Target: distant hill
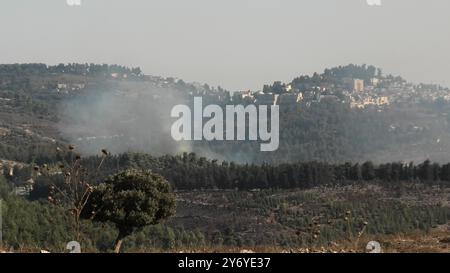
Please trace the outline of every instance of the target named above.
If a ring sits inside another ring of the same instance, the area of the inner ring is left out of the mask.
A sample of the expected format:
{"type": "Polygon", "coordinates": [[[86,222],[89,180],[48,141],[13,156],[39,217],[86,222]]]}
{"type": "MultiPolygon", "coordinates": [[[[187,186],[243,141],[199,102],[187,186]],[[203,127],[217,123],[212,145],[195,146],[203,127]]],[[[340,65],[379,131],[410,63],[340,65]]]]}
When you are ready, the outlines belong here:
{"type": "Polygon", "coordinates": [[[95,154],[100,148],[107,148],[116,153],[133,151],[151,153],[157,155],[191,152],[221,160],[260,163],[264,162],[275,163],[299,161],[319,161],[334,162],[357,161],[410,161],[421,162],[428,158],[440,162],[450,161],[449,90],[440,86],[409,83],[401,77],[382,74],[382,70],[371,66],[351,65],[327,69],[322,73],[300,76],[289,83],[278,82],[264,86],[262,91],[275,97],[285,94],[300,94],[301,99],[292,104],[280,105],[280,147],[276,152],[266,153],[259,152],[259,144],[254,142],[210,142],[176,143],[170,137],[170,126],[174,120],[170,118],[170,110],[175,104],[192,102],[192,96],[203,96],[204,103],[216,103],[220,105],[235,103],[249,103],[256,93],[251,92],[244,96],[239,92],[230,92],[219,87],[215,88],[205,84],[187,83],[179,79],[145,75],[139,68],[131,68],[115,65],[73,64],[50,66],[43,64],[13,64],[0,66],[0,158],[29,162],[44,162],[53,156],[58,145],[75,143],[84,154],[95,154]]]}

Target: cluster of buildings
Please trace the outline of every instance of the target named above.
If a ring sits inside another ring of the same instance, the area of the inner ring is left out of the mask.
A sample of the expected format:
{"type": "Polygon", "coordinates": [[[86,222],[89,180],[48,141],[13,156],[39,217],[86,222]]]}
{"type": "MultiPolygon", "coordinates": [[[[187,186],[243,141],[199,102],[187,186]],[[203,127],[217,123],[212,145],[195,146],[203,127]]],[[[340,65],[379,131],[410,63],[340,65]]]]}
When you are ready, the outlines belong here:
{"type": "Polygon", "coordinates": [[[275,105],[292,105],[304,102],[307,107],[315,102],[320,102],[324,100],[332,100],[343,103],[347,103],[352,108],[363,109],[369,107],[383,108],[392,104],[411,104],[423,102],[434,102],[440,99],[445,101],[450,102],[450,90],[436,85],[429,85],[408,83],[402,79],[390,77],[386,78],[380,78],[374,77],[369,80],[365,80],[356,78],[343,78],[340,84],[332,83],[324,83],[301,90],[297,88],[292,84],[283,85],[283,91],[280,95],[269,92],[253,92],[249,91],[235,92],[233,95],[233,100],[240,101],[245,101],[249,103],[275,105]]]}
{"type": "Polygon", "coordinates": [[[244,91],[242,92],[235,92],[232,97],[234,101],[241,101],[249,103],[253,103],[263,105],[294,105],[304,100],[303,93],[299,92],[290,92],[279,94],[259,92],[244,91]]]}
{"type": "MultiPolygon", "coordinates": [[[[281,88],[253,92],[249,90],[230,93],[220,88],[215,89],[205,85],[194,83],[186,83],[176,78],[166,78],[151,76],[142,76],[142,89],[155,88],[161,88],[181,91],[188,96],[200,96],[209,101],[232,101],[236,103],[248,103],[270,105],[295,105],[301,103],[309,106],[313,103],[330,100],[348,104],[351,108],[362,109],[370,107],[382,108],[394,104],[411,104],[423,102],[434,102],[439,99],[450,102],[450,89],[434,85],[415,84],[409,83],[399,77],[383,76],[362,79],[354,77],[328,79],[324,76],[320,76],[318,81],[294,81],[288,84],[278,84],[281,88]]],[[[67,92],[85,89],[86,83],[59,82],[56,88],[58,92],[67,92]]],[[[111,73],[111,79],[127,78],[127,74],[111,73]]],[[[171,92],[165,94],[155,94],[155,98],[171,96],[171,92]]]]}
{"type": "MultiPolygon", "coordinates": [[[[376,96],[370,92],[374,89],[365,85],[365,80],[349,78],[348,79],[344,79],[342,85],[330,84],[325,83],[302,90],[296,88],[292,83],[283,86],[283,92],[279,94],[258,91],[258,92],[245,91],[233,93],[233,99],[237,101],[244,101],[249,103],[275,105],[293,105],[305,102],[307,106],[315,102],[320,102],[324,100],[334,100],[344,103],[348,102],[352,108],[364,108],[370,105],[375,105],[380,106],[385,105],[389,105],[389,98],[385,96],[376,96]]],[[[374,79],[372,82],[377,83],[378,81],[374,79]]]]}
{"type": "Polygon", "coordinates": [[[62,92],[75,91],[85,89],[86,85],[85,83],[58,83],[56,88],[57,92],[62,92]]]}

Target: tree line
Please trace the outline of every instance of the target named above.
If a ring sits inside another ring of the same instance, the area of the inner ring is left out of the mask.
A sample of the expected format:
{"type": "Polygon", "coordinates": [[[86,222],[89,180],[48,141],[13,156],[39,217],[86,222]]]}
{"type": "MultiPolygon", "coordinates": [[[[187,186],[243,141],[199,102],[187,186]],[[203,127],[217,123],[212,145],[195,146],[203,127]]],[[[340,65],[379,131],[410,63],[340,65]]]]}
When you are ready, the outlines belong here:
{"type": "MultiPolygon", "coordinates": [[[[393,185],[398,182],[405,182],[431,184],[450,182],[450,163],[445,164],[433,163],[428,160],[420,164],[395,162],[393,163],[375,164],[371,162],[334,164],[313,161],[274,165],[268,164],[237,164],[232,162],[213,160],[198,156],[194,153],[184,153],[183,155],[155,157],[148,154],[130,153],[118,155],[111,155],[102,163],[102,167],[99,171],[97,167],[102,158],[93,156],[82,159],[83,164],[90,176],[88,180],[100,182],[107,176],[130,168],[135,169],[150,170],[163,176],[178,190],[212,189],[236,189],[240,190],[263,189],[306,189],[326,185],[336,185],[350,183],[367,183],[372,182],[393,185]]],[[[63,174],[54,170],[55,175],[47,176],[38,176],[34,189],[31,194],[32,199],[46,198],[48,194],[48,186],[62,181],[63,174]]],[[[9,178],[14,181],[22,181],[28,172],[32,172],[31,164],[27,170],[16,171],[16,176],[21,175],[21,179],[9,178]]],[[[45,166],[57,169],[57,162],[45,166]]],[[[58,158],[64,162],[71,161],[69,156],[65,158],[58,158]]],[[[6,169],[3,173],[8,173],[6,169]]]]}

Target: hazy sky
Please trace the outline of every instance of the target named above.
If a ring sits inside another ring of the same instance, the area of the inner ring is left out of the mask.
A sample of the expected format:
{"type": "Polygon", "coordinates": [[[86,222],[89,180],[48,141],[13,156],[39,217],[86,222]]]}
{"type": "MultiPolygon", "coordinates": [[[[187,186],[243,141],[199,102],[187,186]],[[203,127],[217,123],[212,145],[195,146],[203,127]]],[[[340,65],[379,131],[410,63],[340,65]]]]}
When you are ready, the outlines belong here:
{"type": "Polygon", "coordinates": [[[140,66],[146,74],[178,77],[188,81],[204,82],[232,90],[260,89],[264,83],[270,83],[276,80],[288,81],[301,74],[321,71],[327,67],[351,63],[376,65],[393,74],[399,74],[415,82],[424,81],[450,85],[450,0],[383,0],[382,7],[369,7],[365,0],[83,0],[80,7],[69,7],[65,0],[0,0],[0,63],[41,62],[50,64],[76,62],[115,63],[130,66],[140,66]]]}

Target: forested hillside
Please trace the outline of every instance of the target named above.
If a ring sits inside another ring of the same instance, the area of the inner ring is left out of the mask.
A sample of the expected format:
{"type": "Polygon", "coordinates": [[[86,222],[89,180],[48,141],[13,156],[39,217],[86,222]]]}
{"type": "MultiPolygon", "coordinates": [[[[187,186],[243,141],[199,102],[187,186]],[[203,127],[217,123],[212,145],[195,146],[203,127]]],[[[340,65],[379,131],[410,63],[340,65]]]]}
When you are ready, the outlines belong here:
{"type": "MultiPolygon", "coordinates": [[[[50,66],[39,64],[23,65],[0,65],[0,197],[3,201],[3,246],[19,251],[34,251],[45,248],[54,251],[65,251],[65,244],[79,236],[85,251],[109,251],[119,232],[109,220],[99,223],[86,219],[80,220],[81,232],[74,232],[70,207],[60,206],[54,192],[80,173],[84,175],[81,181],[88,193],[98,190],[110,176],[126,170],[150,171],[174,187],[177,206],[176,214],[164,222],[137,229],[124,240],[124,251],[211,251],[247,248],[258,248],[268,251],[301,251],[297,248],[321,248],[362,250],[366,247],[358,244],[372,239],[381,240],[386,236],[413,233],[428,234],[448,228],[449,219],[450,147],[448,115],[450,108],[445,88],[422,85],[411,87],[404,79],[394,76],[381,76],[381,71],[371,66],[349,66],[327,69],[324,73],[298,77],[288,84],[279,82],[265,86],[259,95],[288,94],[291,87],[305,98],[289,105],[280,105],[280,148],[272,153],[259,152],[259,142],[174,142],[170,136],[170,108],[179,103],[191,104],[193,96],[202,96],[204,103],[215,103],[221,106],[232,103],[252,103],[219,87],[184,82],[178,79],[146,76],[139,69],[113,65],[77,64],[50,66]],[[343,89],[348,77],[358,77],[364,84],[372,84],[373,77],[383,78],[383,82],[373,92],[395,88],[400,102],[355,108],[343,89]],[[413,90],[404,99],[402,88],[413,90]],[[430,93],[439,99],[427,100],[430,93]],[[416,100],[421,92],[426,95],[416,100]]],[[[439,241],[438,248],[449,247],[439,241]]],[[[137,189],[136,196],[144,196],[137,189]]]]}
{"type": "MultiPolygon", "coordinates": [[[[396,91],[395,96],[408,97],[406,101],[379,107],[354,108],[344,99],[343,82],[351,76],[361,78],[365,83],[382,72],[371,66],[349,66],[327,69],[324,73],[298,77],[288,85],[277,82],[264,88],[266,92],[285,93],[287,86],[303,91],[304,100],[294,105],[280,105],[280,146],[277,151],[269,153],[259,153],[259,143],[245,141],[233,142],[201,141],[178,143],[170,138],[170,126],[175,120],[170,117],[170,108],[179,103],[191,104],[193,96],[202,96],[204,103],[230,104],[246,103],[224,89],[198,84],[189,84],[177,79],[146,76],[137,68],[88,64],[75,64],[52,66],[40,64],[24,65],[1,65],[0,73],[0,158],[30,163],[34,161],[44,161],[54,155],[56,147],[71,143],[76,145],[84,155],[96,154],[101,148],[108,148],[112,153],[143,152],[159,155],[192,152],[214,159],[246,163],[271,163],[275,164],[302,161],[316,161],[337,163],[372,161],[378,163],[389,161],[422,162],[427,159],[444,163],[450,160],[448,153],[450,145],[448,115],[450,108],[448,101],[438,96],[445,96],[446,89],[424,85],[415,86],[412,92],[402,78],[388,75],[384,77],[378,88],[389,91],[392,86],[404,86],[405,90],[396,91]],[[433,91],[437,100],[427,101],[421,99],[433,91]],[[325,86],[322,92],[314,91],[317,86],[325,86]]],[[[378,96],[375,89],[373,96],[378,96]]]]}

